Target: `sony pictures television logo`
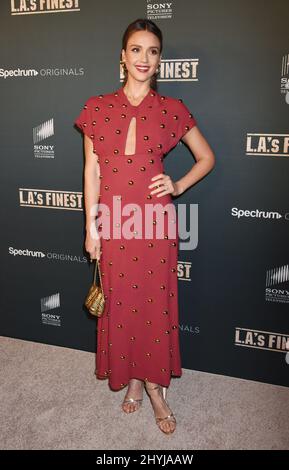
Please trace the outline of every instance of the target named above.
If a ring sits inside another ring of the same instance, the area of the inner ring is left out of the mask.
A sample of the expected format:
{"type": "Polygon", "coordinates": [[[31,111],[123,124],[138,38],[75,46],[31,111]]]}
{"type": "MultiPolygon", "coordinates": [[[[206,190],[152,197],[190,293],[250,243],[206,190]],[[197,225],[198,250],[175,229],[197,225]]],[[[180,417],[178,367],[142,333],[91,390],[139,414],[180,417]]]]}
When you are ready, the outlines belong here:
{"type": "Polygon", "coordinates": [[[159,2],[151,0],[147,0],[147,18],[152,20],[161,19],[171,19],[173,10],[172,8],[173,4],[173,2],[159,2]]]}
{"type": "Polygon", "coordinates": [[[281,72],[281,94],[285,94],[285,101],[288,105],[289,103],[289,54],[287,54],[282,57],[281,72]]]}
{"type": "Polygon", "coordinates": [[[50,13],[54,13],[71,12],[80,11],[79,0],[60,1],[46,0],[11,0],[11,15],[26,15],[33,14],[50,13]]]}
{"type": "Polygon", "coordinates": [[[284,303],[289,304],[289,264],[274,268],[266,271],[266,283],[265,300],[271,302],[284,303]]]}
{"type": "Polygon", "coordinates": [[[33,134],[34,154],[35,158],[54,158],[55,155],[54,150],[54,145],[48,143],[42,142],[54,135],[54,122],[53,118],[45,122],[44,122],[37,126],[33,128],[33,134]]]}
{"type": "Polygon", "coordinates": [[[56,293],[40,299],[41,307],[41,315],[42,323],[46,325],[55,326],[61,327],[60,299],[60,294],[56,293]]]}

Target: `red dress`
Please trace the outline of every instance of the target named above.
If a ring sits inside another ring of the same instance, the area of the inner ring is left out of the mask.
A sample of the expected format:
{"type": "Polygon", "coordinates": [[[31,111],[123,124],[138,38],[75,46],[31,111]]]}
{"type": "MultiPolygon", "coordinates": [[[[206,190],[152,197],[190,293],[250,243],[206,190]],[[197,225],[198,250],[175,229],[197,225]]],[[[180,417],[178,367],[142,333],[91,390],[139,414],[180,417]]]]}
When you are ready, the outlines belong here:
{"type": "Polygon", "coordinates": [[[101,243],[100,267],[106,304],[103,316],[98,319],[97,332],[96,376],[100,379],[108,378],[110,387],[116,391],[126,386],[131,378],[146,380],[168,387],[172,376],[182,376],[179,342],[177,261],[178,257],[178,222],[171,194],[159,197],[149,194],[154,188],[148,188],[152,177],[163,172],[163,158],[197,122],[182,100],[167,96],[162,96],[151,88],[138,106],[132,106],[121,87],[114,92],[90,97],[74,123],[92,139],[94,151],[100,167],[100,193],[99,202],[102,207],[98,214],[101,218],[98,227],[101,243]],[[133,116],[135,127],[132,131],[134,144],[134,153],[125,146],[130,123],[133,116]],[[151,215],[146,214],[146,207],[153,206],[159,209],[151,215]],[[161,235],[156,234],[162,222],[164,228],[161,235]],[[128,229],[128,221],[133,220],[128,229]],[[154,231],[146,229],[150,225],[154,231]],[[171,232],[169,226],[175,228],[171,232]]]}

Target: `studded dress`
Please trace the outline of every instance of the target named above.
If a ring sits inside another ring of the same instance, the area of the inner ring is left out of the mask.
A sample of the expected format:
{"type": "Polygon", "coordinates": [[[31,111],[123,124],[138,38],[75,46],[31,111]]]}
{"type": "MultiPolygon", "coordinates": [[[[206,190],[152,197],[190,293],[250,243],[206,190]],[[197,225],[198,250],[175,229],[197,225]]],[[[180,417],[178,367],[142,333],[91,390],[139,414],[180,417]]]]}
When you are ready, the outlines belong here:
{"type": "Polygon", "coordinates": [[[98,230],[101,240],[100,270],[106,303],[103,316],[97,320],[96,378],[107,379],[112,390],[119,390],[126,386],[131,378],[146,380],[168,387],[172,376],[182,376],[179,340],[177,261],[178,257],[178,222],[171,194],[157,197],[157,193],[149,194],[156,188],[148,188],[152,177],[164,172],[163,161],[165,156],[197,122],[181,99],[161,95],[151,88],[138,106],[132,105],[121,87],[114,92],[93,96],[87,99],[82,110],[74,122],[80,130],[91,139],[100,170],[100,189],[99,204],[102,208],[99,213],[98,230]],[[159,208],[154,212],[145,212],[148,206],[159,208]]]}

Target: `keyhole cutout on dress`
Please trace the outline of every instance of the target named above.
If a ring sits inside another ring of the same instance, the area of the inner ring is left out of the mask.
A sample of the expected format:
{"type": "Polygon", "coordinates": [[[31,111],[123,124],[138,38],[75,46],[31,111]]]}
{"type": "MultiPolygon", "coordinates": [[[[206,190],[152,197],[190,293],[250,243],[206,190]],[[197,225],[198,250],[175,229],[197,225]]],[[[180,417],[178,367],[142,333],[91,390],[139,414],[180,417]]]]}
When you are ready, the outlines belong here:
{"type": "Polygon", "coordinates": [[[129,125],[126,141],[125,148],[125,155],[131,155],[135,154],[136,148],[136,119],[137,118],[133,117],[132,118],[129,125]]]}

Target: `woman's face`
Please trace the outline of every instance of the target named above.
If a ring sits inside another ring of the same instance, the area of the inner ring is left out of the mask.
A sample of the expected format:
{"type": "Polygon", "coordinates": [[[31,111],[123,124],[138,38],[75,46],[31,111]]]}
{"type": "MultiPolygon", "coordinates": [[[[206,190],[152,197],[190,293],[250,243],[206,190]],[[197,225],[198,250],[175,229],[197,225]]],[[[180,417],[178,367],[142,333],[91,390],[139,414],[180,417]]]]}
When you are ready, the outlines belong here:
{"type": "Polygon", "coordinates": [[[155,73],[160,63],[161,58],[160,53],[160,43],[158,37],[153,33],[146,31],[137,31],[131,35],[127,43],[126,51],[122,48],[122,59],[125,63],[129,74],[136,80],[144,82],[151,79],[151,78],[155,73]]]}

